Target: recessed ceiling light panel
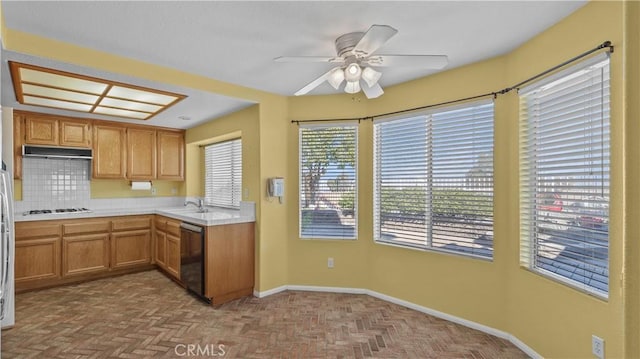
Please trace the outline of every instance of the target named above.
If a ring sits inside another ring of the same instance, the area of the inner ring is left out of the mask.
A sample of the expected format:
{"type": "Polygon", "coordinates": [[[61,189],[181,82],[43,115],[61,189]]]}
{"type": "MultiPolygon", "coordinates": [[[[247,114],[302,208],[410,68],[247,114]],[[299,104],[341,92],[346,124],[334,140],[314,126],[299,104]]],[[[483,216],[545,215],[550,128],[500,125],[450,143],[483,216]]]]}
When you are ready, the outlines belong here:
{"type": "Polygon", "coordinates": [[[76,102],[88,104],[94,104],[99,97],[100,96],[65,90],[61,90],[59,89],[24,83],[22,86],[23,96],[31,95],[43,98],[59,99],[70,102],[76,102]]]}
{"type": "Polygon", "coordinates": [[[134,101],[155,104],[166,105],[170,104],[179,98],[176,96],[171,96],[153,92],[118,86],[113,86],[108,92],[105,96],[118,98],[123,99],[129,99],[134,101]]]}
{"type": "Polygon", "coordinates": [[[123,117],[139,119],[146,119],[150,115],[149,113],[133,111],[113,108],[107,107],[103,107],[99,106],[94,109],[94,113],[123,117]]]}
{"type": "Polygon", "coordinates": [[[23,103],[27,105],[43,106],[44,107],[57,108],[76,111],[89,112],[93,106],[85,104],[81,104],[73,102],[62,101],[38,97],[28,96],[23,96],[23,103]]]}
{"type": "Polygon", "coordinates": [[[163,107],[159,105],[154,105],[146,103],[116,99],[108,97],[104,97],[100,102],[100,106],[112,107],[117,108],[138,111],[152,113],[159,111],[163,107]]]}
{"type": "Polygon", "coordinates": [[[108,85],[104,83],[96,82],[74,77],[61,75],[45,71],[41,71],[34,69],[24,68],[20,68],[19,72],[21,80],[24,83],[40,84],[62,89],[67,89],[71,91],[81,92],[101,95],[108,86],[108,85]]]}
{"type": "Polygon", "coordinates": [[[92,113],[121,117],[146,120],[180,101],[186,97],[185,95],[120,83],[108,80],[96,78],[20,63],[9,61],[15,93],[18,101],[22,104],[48,107],[92,113]]]}

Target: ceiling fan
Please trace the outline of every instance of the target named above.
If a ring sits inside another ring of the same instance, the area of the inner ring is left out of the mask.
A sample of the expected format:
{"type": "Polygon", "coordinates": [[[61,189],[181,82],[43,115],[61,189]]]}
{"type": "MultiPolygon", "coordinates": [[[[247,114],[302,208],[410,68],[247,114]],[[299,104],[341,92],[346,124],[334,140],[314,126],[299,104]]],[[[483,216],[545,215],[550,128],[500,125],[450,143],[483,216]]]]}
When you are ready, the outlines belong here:
{"type": "Polygon", "coordinates": [[[384,92],[378,82],[382,74],[373,67],[410,66],[432,69],[442,69],[449,63],[446,55],[372,55],[399,31],[389,25],[373,25],[365,32],[355,32],[344,34],[335,40],[337,55],[332,57],[314,56],[285,56],[274,58],[275,62],[324,62],[333,63],[338,65],[314,80],[295,93],[296,96],[306,94],[321,84],[326,81],[337,90],[346,79],[344,91],[353,94],[362,90],[368,99],[380,97],[384,92]]]}

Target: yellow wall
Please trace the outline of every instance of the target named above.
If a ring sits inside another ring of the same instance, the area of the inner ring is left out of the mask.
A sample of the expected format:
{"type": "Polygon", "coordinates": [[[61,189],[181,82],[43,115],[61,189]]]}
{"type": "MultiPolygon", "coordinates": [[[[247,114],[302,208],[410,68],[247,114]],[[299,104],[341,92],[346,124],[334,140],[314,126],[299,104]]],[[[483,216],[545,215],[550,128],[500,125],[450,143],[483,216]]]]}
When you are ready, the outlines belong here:
{"type": "Polygon", "coordinates": [[[287,209],[294,205],[295,193],[289,189],[295,178],[287,176],[289,165],[287,158],[289,153],[296,150],[290,147],[286,137],[288,126],[287,113],[288,103],[286,97],[274,96],[261,103],[260,108],[260,205],[257,213],[260,217],[259,233],[261,239],[258,245],[258,259],[256,264],[259,269],[259,282],[256,289],[262,291],[288,284],[288,276],[289,272],[287,260],[289,256],[288,247],[287,209]],[[273,177],[285,177],[285,194],[282,205],[278,200],[266,197],[266,187],[267,179],[273,177]]]}
{"type": "Polygon", "coordinates": [[[152,196],[151,191],[137,191],[131,190],[130,181],[128,180],[123,180],[91,179],[91,198],[116,198],[139,197],[155,197],[178,196],[184,196],[184,182],[178,181],[171,181],[153,180],[152,185],[156,190],[156,194],[152,196]]]}
{"type": "MultiPolygon", "coordinates": [[[[621,280],[624,235],[623,212],[625,168],[623,161],[623,47],[623,4],[619,2],[593,2],[512,52],[501,57],[448,71],[386,89],[385,95],[375,100],[361,101],[349,95],[290,98],[289,114],[290,120],[361,117],[437,103],[499,90],[530,77],[610,39],[617,47],[612,59],[612,170],[610,269],[610,294],[608,300],[598,299],[521,268],[519,262],[518,194],[518,98],[515,92],[497,98],[495,105],[495,147],[494,262],[373,244],[372,239],[372,123],[364,120],[359,127],[359,230],[357,241],[302,240],[298,238],[297,205],[289,210],[289,284],[365,288],[480,323],[512,334],[546,357],[591,357],[591,334],[605,338],[607,358],[624,357],[625,326],[621,280]],[[335,257],[335,269],[326,269],[327,257],[335,257]]],[[[289,154],[290,177],[297,179],[297,151],[289,154]]],[[[290,125],[289,140],[293,148],[298,145],[297,126],[290,125]]],[[[297,184],[289,184],[290,189],[297,191],[297,184]]],[[[637,291],[630,298],[638,302],[637,291]]],[[[636,317],[628,326],[638,325],[636,317]]]]}
{"type": "MultiPolygon", "coordinates": [[[[368,284],[368,252],[371,245],[367,240],[348,241],[326,240],[299,240],[298,235],[298,207],[299,195],[289,195],[290,206],[288,215],[289,241],[289,284],[338,287],[366,288],[368,284]],[[334,269],[328,269],[326,263],[329,257],[334,258],[334,269]]],[[[362,117],[366,112],[366,101],[361,95],[308,96],[289,98],[289,119],[299,121],[316,118],[328,119],[362,117]]],[[[290,193],[295,194],[299,193],[298,136],[299,125],[288,122],[287,130],[290,146],[293,150],[288,153],[289,170],[287,188],[290,193]]],[[[366,225],[372,221],[362,220],[367,216],[365,208],[370,208],[371,197],[366,195],[367,191],[362,189],[362,179],[358,184],[359,233],[371,233],[371,226],[366,225]]],[[[359,158],[363,158],[362,153],[371,153],[371,147],[367,139],[372,133],[367,134],[360,125],[358,136],[359,158]]],[[[371,166],[366,163],[358,163],[358,178],[371,178],[371,166]]]]}
{"type": "MultiPolygon", "coordinates": [[[[623,259],[623,200],[624,196],[623,129],[623,74],[622,61],[625,49],[622,45],[622,2],[593,2],[524,45],[509,55],[508,67],[510,82],[518,81],[593,47],[608,39],[617,47],[611,58],[611,177],[609,289],[609,301],[597,299],[541,277],[516,266],[518,249],[515,241],[508,252],[514,264],[509,267],[509,279],[507,289],[507,300],[509,304],[507,314],[509,331],[544,355],[559,357],[591,357],[590,335],[595,334],[604,339],[607,357],[623,357],[624,332],[623,305],[621,278],[623,259]]],[[[512,183],[509,187],[510,206],[500,211],[513,225],[509,233],[509,238],[518,238],[517,196],[518,163],[517,154],[517,127],[509,129],[513,139],[505,150],[512,155],[508,159],[509,171],[495,174],[508,176],[512,183]]],[[[515,119],[517,111],[516,94],[510,94],[513,99],[510,110],[515,119]]]]}
{"type": "Polygon", "coordinates": [[[630,1],[624,4],[625,16],[624,21],[625,31],[624,46],[625,50],[624,54],[625,102],[624,142],[625,166],[625,202],[624,221],[625,225],[624,244],[624,297],[625,305],[624,309],[625,329],[625,353],[628,358],[640,358],[640,240],[640,220],[640,163],[640,146],[638,142],[640,135],[640,25],[640,2],[630,1]]]}

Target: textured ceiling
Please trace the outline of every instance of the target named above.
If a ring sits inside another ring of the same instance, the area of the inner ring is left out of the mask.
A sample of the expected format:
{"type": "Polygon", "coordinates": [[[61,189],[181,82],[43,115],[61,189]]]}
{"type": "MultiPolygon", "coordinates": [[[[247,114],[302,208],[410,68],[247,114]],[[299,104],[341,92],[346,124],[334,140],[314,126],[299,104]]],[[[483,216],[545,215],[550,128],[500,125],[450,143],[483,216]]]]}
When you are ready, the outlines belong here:
{"type": "MultiPolygon", "coordinates": [[[[367,30],[372,24],[388,24],[400,32],[379,50],[379,54],[444,54],[450,57],[449,69],[500,55],[510,51],[584,5],[586,1],[412,1],[408,2],[328,1],[190,2],[174,1],[98,2],[78,1],[64,2],[2,1],[2,7],[7,27],[37,35],[177,69],[219,80],[282,95],[290,95],[329,69],[331,65],[322,63],[302,64],[276,63],[272,59],[279,56],[314,55],[335,56],[334,39],[344,33],[367,30]]],[[[198,95],[191,89],[192,101],[183,101],[176,110],[159,115],[162,124],[184,128],[246,106],[251,102],[207,93],[198,95]],[[186,125],[175,118],[180,114],[192,116],[194,121],[186,125]]],[[[384,87],[429,75],[432,71],[419,68],[384,68],[380,84],[384,87]]],[[[324,94],[336,92],[325,83],[309,94],[324,94]]],[[[13,106],[10,95],[6,94],[4,85],[2,105],[13,106]]],[[[95,73],[89,68],[82,68],[87,75],[118,76],[113,74],[95,73]]],[[[73,72],[74,65],[52,64],[73,72]]],[[[175,87],[159,85],[161,89],[175,91],[175,87]]],[[[41,64],[43,59],[30,59],[34,64],[41,64]]],[[[7,79],[3,67],[3,83],[7,79]]]]}

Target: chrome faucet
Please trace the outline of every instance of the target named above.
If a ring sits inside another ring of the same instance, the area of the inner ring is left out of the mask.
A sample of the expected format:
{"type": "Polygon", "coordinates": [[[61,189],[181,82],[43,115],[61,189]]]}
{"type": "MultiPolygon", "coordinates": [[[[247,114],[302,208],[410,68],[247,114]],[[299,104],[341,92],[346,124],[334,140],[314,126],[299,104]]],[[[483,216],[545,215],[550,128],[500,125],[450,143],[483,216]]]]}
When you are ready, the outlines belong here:
{"type": "Polygon", "coordinates": [[[199,213],[203,213],[208,212],[208,209],[204,207],[204,203],[203,199],[198,199],[197,202],[191,201],[185,201],[184,205],[185,207],[189,205],[190,204],[192,204],[198,207],[198,211],[199,213]]]}

